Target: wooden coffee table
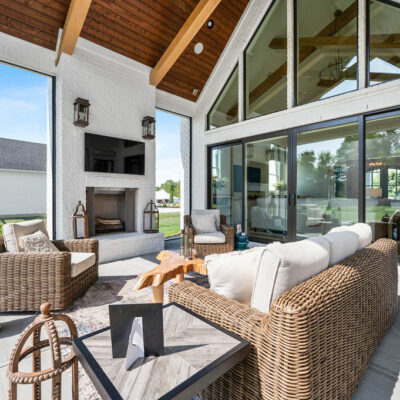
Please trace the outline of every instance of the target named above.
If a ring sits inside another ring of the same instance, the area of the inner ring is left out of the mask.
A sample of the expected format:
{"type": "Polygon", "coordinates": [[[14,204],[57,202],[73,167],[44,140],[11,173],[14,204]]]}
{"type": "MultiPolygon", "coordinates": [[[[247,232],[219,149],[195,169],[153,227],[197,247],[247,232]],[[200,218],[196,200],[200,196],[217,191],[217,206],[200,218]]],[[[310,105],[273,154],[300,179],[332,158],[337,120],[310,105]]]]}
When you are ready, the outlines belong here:
{"type": "Polygon", "coordinates": [[[207,275],[207,270],[203,259],[199,258],[195,258],[188,260],[181,256],[175,252],[166,250],[159,253],[156,258],[160,261],[160,265],[143,274],[141,278],[135,287],[135,290],[139,290],[152,285],[153,293],[153,302],[158,302],[163,303],[164,297],[164,283],[174,278],[176,283],[182,282],[186,273],[191,272],[196,272],[200,274],[207,275]]]}
{"type": "Polygon", "coordinates": [[[247,357],[250,351],[250,342],[208,321],[204,318],[175,303],[171,303],[163,307],[164,342],[165,350],[163,356],[139,358],[127,372],[125,368],[125,358],[112,358],[112,349],[110,328],[105,328],[74,340],[73,347],[78,359],[92,381],[103,400],[185,400],[190,399],[247,357]]]}

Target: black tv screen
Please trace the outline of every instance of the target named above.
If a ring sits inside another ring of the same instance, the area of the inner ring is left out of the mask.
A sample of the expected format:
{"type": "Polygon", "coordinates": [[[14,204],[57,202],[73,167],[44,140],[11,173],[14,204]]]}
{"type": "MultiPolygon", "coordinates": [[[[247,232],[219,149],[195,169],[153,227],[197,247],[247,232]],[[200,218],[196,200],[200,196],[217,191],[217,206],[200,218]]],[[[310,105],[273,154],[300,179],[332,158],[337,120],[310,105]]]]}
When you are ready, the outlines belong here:
{"type": "Polygon", "coordinates": [[[144,175],[145,169],[145,143],[141,142],[115,138],[107,136],[85,133],[85,171],[96,172],[144,175]]]}

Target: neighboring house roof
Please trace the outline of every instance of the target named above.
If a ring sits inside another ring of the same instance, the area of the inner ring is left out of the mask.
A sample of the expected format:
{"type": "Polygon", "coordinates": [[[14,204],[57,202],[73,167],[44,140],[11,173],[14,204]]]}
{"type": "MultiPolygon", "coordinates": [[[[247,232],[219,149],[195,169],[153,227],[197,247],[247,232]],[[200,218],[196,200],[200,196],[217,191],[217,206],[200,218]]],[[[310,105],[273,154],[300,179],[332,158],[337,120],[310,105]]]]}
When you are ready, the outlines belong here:
{"type": "Polygon", "coordinates": [[[162,189],[156,192],[156,199],[159,200],[168,200],[170,199],[170,195],[164,190],[162,189]]]}
{"type": "Polygon", "coordinates": [[[46,145],[44,144],[23,141],[0,138],[0,169],[24,170],[31,171],[46,171],[46,145]]]}

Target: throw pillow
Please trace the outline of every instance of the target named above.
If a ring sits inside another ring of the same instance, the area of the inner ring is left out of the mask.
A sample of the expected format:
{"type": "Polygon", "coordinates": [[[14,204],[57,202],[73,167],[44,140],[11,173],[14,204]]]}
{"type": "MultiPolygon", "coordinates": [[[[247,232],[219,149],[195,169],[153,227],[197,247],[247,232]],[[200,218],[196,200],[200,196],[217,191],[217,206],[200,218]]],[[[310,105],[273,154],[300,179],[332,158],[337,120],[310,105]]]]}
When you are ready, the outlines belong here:
{"type": "Polygon", "coordinates": [[[328,268],[330,256],[329,249],[329,242],[325,239],[321,237],[316,237],[297,242],[283,244],[279,246],[268,246],[262,256],[257,269],[251,301],[251,306],[262,312],[269,313],[271,305],[277,297],[328,268]]]}
{"type": "Polygon", "coordinates": [[[213,215],[192,215],[191,220],[192,220],[192,224],[196,234],[208,233],[212,233],[217,232],[216,221],[215,216],[213,215]]]}
{"type": "Polygon", "coordinates": [[[29,235],[38,231],[38,230],[42,231],[48,238],[48,234],[43,220],[31,220],[27,221],[15,223],[11,223],[3,225],[3,234],[5,245],[7,252],[17,253],[24,250],[20,245],[20,241],[19,239],[23,236],[29,235]]]}
{"type": "Polygon", "coordinates": [[[59,251],[57,247],[53,245],[53,244],[45,234],[41,231],[38,231],[30,235],[22,236],[20,239],[20,245],[24,250],[26,252],[54,252],[59,251]]]}
{"type": "Polygon", "coordinates": [[[238,301],[245,304],[250,304],[255,277],[260,259],[266,248],[265,246],[242,251],[233,252],[222,254],[214,254],[205,257],[205,264],[207,268],[210,285],[210,289],[218,294],[238,301]]]}

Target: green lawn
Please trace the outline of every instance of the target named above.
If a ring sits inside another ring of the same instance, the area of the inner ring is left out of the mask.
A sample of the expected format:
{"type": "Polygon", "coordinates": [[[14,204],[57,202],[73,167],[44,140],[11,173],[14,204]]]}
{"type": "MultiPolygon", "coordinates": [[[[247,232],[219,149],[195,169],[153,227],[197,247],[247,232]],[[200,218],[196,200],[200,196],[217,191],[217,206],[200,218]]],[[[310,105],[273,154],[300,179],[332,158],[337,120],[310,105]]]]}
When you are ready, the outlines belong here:
{"type": "Polygon", "coordinates": [[[165,237],[169,237],[179,235],[180,231],[180,214],[179,212],[173,213],[160,213],[159,215],[160,219],[159,230],[165,234],[165,237]]]}

